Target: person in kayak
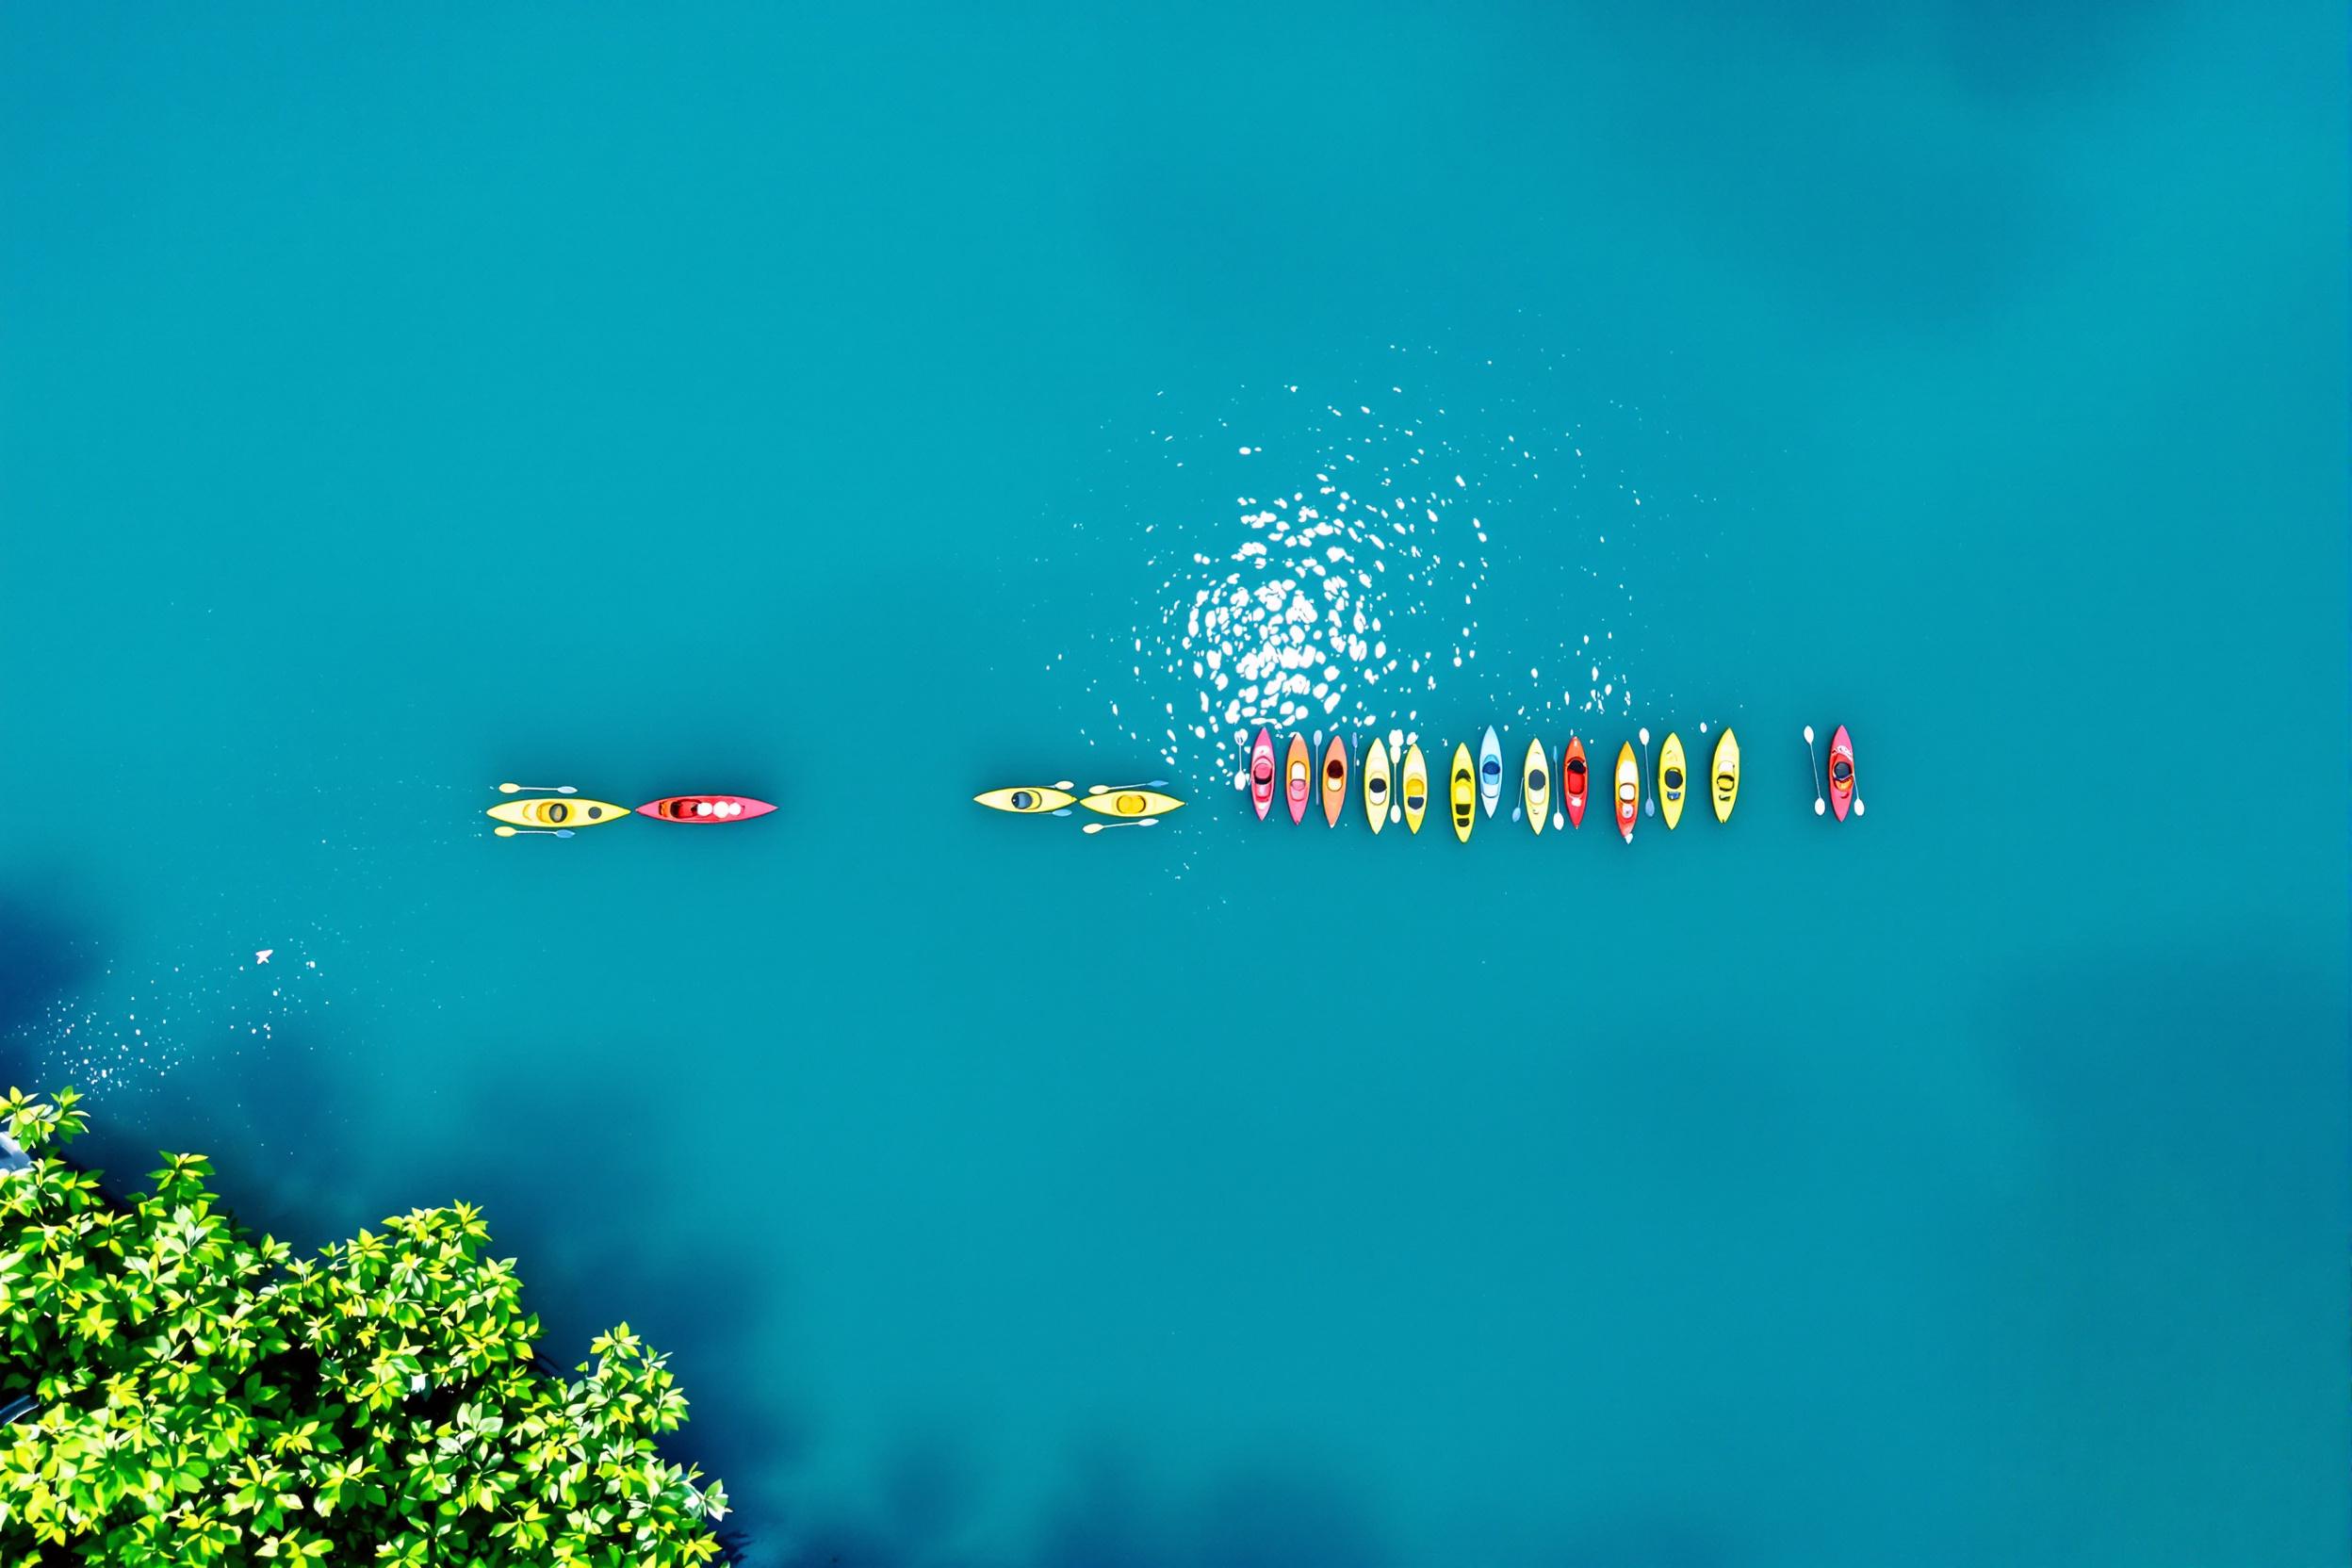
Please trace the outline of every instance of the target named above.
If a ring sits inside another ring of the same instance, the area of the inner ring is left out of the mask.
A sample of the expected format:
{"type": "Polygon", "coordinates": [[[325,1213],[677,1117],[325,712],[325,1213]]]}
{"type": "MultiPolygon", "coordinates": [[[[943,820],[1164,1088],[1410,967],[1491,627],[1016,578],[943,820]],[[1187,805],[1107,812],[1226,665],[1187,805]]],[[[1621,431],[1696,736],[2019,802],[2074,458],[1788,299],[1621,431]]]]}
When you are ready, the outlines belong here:
{"type": "Polygon", "coordinates": [[[1850,784],[1853,778],[1853,768],[1851,762],[1842,758],[1834,758],[1830,775],[1838,784],[1850,784]]]}

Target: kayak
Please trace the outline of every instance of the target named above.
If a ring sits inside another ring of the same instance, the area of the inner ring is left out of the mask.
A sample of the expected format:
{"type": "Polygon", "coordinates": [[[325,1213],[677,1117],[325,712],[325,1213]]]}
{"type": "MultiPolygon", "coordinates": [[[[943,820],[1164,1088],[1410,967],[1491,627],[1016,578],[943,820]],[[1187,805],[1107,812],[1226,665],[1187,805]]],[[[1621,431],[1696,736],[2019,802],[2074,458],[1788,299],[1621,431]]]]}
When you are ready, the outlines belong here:
{"type": "Polygon", "coordinates": [[[601,824],[632,814],[629,808],[605,802],[580,798],[564,799],[541,798],[503,802],[487,809],[487,814],[503,823],[525,827],[581,827],[601,824]]]}
{"type": "Polygon", "coordinates": [[[1854,789],[1854,759],[1851,738],[1846,727],[1840,725],[1835,734],[1830,744],[1829,792],[1832,808],[1837,819],[1842,822],[1847,815],[1854,789]]]}
{"type": "Polygon", "coordinates": [[[1686,802],[1688,781],[1685,752],[1676,733],[1670,732],[1661,745],[1658,767],[1659,807],[1666,827],[1671,830],[1677,826],[1686,802]]]}
{"type": "Polygon", "coordinates": [[[1477,807],[1477,788],[1470,753],[1465,743],[1458,743],[1451,764],[1449,779],[1449,804],[1455,831],[1460,841],[1466,843],[1474,827],[1477,807]]]}
{"type": "Polygon", "coordinates": [[[1479,751],[1478,789],[1487,817],[1492,818],[1499,802],[1503,776],[1501,748],[1495,730],[1490,726],[1485,732],[1479,751]]]}
{"type": "Polygon", "coordinates": [[[1322,805],[1328,826],[1335,827],[1345,803],[1348,775],[1348,756],[1346,743],[1335,734],[1327,745],[1324,756],[1321,787],[1322,805]]]}
{"type": "Polygon", "coordinates": [[[1712,798],[1714,811],[1720,823],[1726,823],[1736,804],[1740,781],[1740,751],[1733,729],[1725,728],[1720,736],[1714,750],[1712,768],[1712,798]]]}
{"type": "Polygon", "coordinates": [[[1376,737],[1364,763],[1363,798],[1370,830],[1377,836],[1386,825],[1391,808],[1390,771],[1387,751],[1383,741],[1376,737]]]}
{"type": "Polygon", "coordinates": [[[766,814],[776,809],[772,804],[746,797],[731,795],[684,795],[659,799],[637,808],[637,814],[665,821],[698,824],[732,822],[766,814]]]}
{"type": "Polygon", "coordinates": [[[1425,759],[1416,743],[1408,746],[1402,769],[1401,786],[1405,822],[1410,831],[1417,836],[1425,816],[1429,786],[1425,759]]]}
{"type": "Polygon", "coordinates": [[[1640,771],[1633,745],[1628,742],[1622,746],[1615,769],[1615,808],[1618,826],[1625,841],[1629,843],[1639,816],[1640,795],[1640,771]]]}
{"type": "Polygon", "coordinates": [[[1102,815],[1124,818],[1157,817],[1179,808],[1185,803],[1171,796],[1142,788],[1110,790],[1080,799],[1078,805],[1102,815]]]}
{"type": "Polygon", "coordinates": [[[1580,826],[1588,796],[1589,777],[1585,752],[1580,741],[1573,736],[1563,755],[1561,784],[1569,824],[1572,828],[1580,826]]]}
{"type": "Polygon", "coordinates": [[[1530,741],[1523,766],[1523,803],[1533,831],[1538,837],[1544,832],[1550,807],[1551,783],[1548,775],[1548,760],[1543,743],[1539,739],[1530,741]]]}
{"type": "Polygon", "coordinates": [[[1262,727],[1252,745],[1249,778],[1251,799],[1258,819],[1262,821],[1266,818],[1274,797],[1275,760],[1269,732],[1262,727]]]}
{"type": "Polygon", "coordinates": [[[1066,808],[1074,804],[1075,796],[1059,789],[1031,786],[1021,786],[989,791],[972,797],[976,803],[994,809],[1015,813],[1049,813],[1066,808]]]}
{"type": "Polygon", "coordinates": [[[1309,749],[1305,737],[1295,733],[1291,739],[1285,760],[1285,789],[1288,809],[1294,825],[1301,824],[1311,793],[1309,749]]]}

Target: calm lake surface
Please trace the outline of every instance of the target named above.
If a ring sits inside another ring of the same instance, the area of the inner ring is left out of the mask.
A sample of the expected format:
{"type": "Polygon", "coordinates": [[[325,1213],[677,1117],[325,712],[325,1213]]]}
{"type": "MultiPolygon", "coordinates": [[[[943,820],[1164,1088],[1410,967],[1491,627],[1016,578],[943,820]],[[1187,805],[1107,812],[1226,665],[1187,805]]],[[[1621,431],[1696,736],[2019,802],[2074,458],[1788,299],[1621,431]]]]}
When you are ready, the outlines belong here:
{"type": "Polygon", "coordinates": [[[1016,19],[925,3],[897,9],[101,12],[24,7],[0,14],[0,1057],[12,1080],[92,1092],[99,1160],[130,1175],[159,1147],[206,1149],[242,1215],[308,1247],[407,1205],[482,1200],[565,1364],[621,1317],[670,1350],[695,1409],[679,1446],[727,1479],[763,1564],[2313,1564],[2341,1561],[2346,1509],[2345,24],[2341,9],[1815,6],[1772,23],[1731,5],[1645,22],[1603,7],[1058,8],[1016,19]],[[1289,700],[1306,732],[1417,736],[1433,767],[1493,723],[1508,758],[1580,734],[1603,770],[1638,728],[1744,746],[1738,814],[1532,835],[1507,805],[1471,839],[1254,820],[1232,743],[1289,700]],[[629,820],[564,841],[490,838],[496,782],[571,783],[607,801],[736,790],[780,809],[718,833],[629,820]],[[968,802],[995,785],[1141,778],[1189,802],[1150,831],[997,816],[968,802]],[[1854,732],[1867,817],[1818,819],[1803,727],[1854,732]]]}

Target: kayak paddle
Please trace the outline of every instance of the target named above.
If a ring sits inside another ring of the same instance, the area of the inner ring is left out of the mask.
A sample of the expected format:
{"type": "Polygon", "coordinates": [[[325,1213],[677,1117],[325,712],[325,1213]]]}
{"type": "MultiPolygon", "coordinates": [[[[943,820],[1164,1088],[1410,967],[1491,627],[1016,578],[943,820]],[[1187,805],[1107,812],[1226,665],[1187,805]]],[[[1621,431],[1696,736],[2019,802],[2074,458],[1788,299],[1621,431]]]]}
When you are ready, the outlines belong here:
{"type": "Polygon", "coordinates": [[[551,786],[531,786],[503,781],[498,787],[499,792],[509,794],[526,791],[572,794],[577,793],[577,787],[568,785],[551,786]]]}
{"type": "Polygon", "coordinates": [[[1818,757],[1814,752],[1815,732],[1812,727],[1808,725],[1804,727],[1804,739],[1807,744],[1813,777],[1816,784],[1817,795],[1815,809],[1817,816],[1825,813],[1826,806],[1821,792],[1821,771],[1818,762],[1818,757]]]}
{"type": "Polygon", "coordinates": [[[550,834],[561,839],[568,839],[574,836],[573,829],[520,829],[503,825],[494,829],[495,835],[501,838],[511,838],[516,836],[534,836],[550,834]]]}
{"type": "Polygon", "coordinates": [[[1147,817],[1136,821],[1114,823],[1096,822],[1086,825],[1081,830],[1085,833],[1090,835],[1111,828],[1121,827],[1150,827],[1157,825],[1159,818],[1147,817]]]}
{"type": "Polygon", "coordinates": [[[1162,779],[1149,781],[1142,784],[1133,784],[1113,786],[1097,784],[1088,788],[1088,795],[1097,795],[1125,789],[1146,789],[1165,787],[1168,781],[1162,779]]]}
{"type": "MultiPolygon", "coordinates": [[[[1644,726],[1638,730],[1639,739],[1643,747],[1643,773],[1646,778],[1651,773],[1648,748],[1651,737],[1644,726]]],[[[1644,815],[1656,813],[1655,791],[1645,791],[1643,802],[1644,815]]]]}

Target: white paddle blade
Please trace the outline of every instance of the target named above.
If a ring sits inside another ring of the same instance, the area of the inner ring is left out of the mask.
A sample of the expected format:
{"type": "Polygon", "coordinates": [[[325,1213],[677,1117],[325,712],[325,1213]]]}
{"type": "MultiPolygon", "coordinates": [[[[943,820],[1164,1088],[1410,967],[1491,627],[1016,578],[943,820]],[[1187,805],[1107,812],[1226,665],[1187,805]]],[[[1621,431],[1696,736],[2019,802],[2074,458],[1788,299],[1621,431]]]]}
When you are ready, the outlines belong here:
{"type": "Polygon", "coordinates": [[[1082,830],[1085,834],[1092,835],[1101,831],[1106,825],[1099,823],[1092,823],[1085,825],[1082,830]]]}
{"type": "Polygon", "coordinates": [[[1858,795],[1854,802],[1854,811],[1855,816],[1859,817],[1866,814],[1866,805],[1858,795]]]}
{"type": "Polygon", "coordinates": [[[1824,800],[1818,796],[1815,807],[1817,816],[1824,814],[1826,808],[1824,800]]]}
{"type": "Polygon", "coordinates": [[[1806,725],[1803,730],[1804,740],[1810,745],[1815,742],[1815,732],[1812,726],[1806,725]]]}
{"type": "Polygon", "coordinates": [[[501,825],[494,829],[495,836],[502,838],[510,838],[515,835],[516,830],[513,826],[501,825]]]}
{"type": "Polygon", "coordinates": [[[1641,727],[1638,732],[1641,743],[1647,745],[1651,739],[1650,733],[1646,727],[1641,727]]]}

